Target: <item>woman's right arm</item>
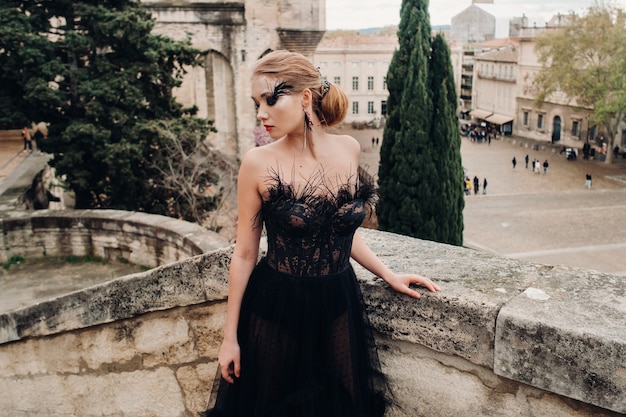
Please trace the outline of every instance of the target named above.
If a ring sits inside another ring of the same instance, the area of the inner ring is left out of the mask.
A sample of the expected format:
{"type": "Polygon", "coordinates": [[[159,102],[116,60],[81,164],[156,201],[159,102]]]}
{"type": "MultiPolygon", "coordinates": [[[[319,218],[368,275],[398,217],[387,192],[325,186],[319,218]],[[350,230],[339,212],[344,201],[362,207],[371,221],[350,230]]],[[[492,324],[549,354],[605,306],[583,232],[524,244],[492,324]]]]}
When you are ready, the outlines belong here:
{"type": "Polygon", "coordinates": [[[259,250],[259,244],[262,228],[261,220],[258,216],[261,206],[261,197],[259,187],[260,180],[259,169],[255,161],[261,160],[257,158],[251,158],[250,154],[256,152],[248,152],[243,160],[239,171],[237,188],[238,196],[238,218],[236,242],[230,265],[226,324],[224,330],[224,339],[218,356],[222,377],[230,383],[234,383],[233,376],[240,377],[240,351],[237,336],[237,329],[243,295],[250,276],[257,262],[259,250]]]}

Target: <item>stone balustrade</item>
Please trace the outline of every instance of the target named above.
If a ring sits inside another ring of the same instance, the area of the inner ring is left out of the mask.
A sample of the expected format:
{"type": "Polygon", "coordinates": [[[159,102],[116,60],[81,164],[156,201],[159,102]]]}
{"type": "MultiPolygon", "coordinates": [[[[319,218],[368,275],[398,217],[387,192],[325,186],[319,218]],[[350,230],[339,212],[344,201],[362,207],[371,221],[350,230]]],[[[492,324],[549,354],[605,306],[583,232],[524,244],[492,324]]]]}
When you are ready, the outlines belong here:
{"type": "MultiPolygon", "coordinates": [[[[391,291],[382,281],[355,264],[372,326],[376,329],[383,371],[389,376],[395,399],[388,416],[476,416],[555,417],[620,416],[626,414],[626,284],[622,278],[597,272],[566,267],[541,265],[497,257],[463,248],[429,242],[364,228],[360,233],[384,262],[397,271],[416,272],[433,278],[443,287],[440,293],[426,293],[417,301],[391,291]]],[[[226,246],[20,309],[0,313],[0,417],[61,416],[194,416],[206,406],[217,366],[216,361],[224,319],[228,268],[232,247],[226,246]]],[[[148,222],[151,226],[162,227],[162,222],[148,222]]],[[[78,222],[67,221],[68,226],[78,227],[78,222]]]]}
{"type": "Polygon", "coordinates": [[[122,260],[137,265],[154,267],[194,256],[228,245],[228,240],[196,224],[164,216],[118,210],[40,210],[33,212],[16,212],[12,218],[0,219],[0,225],[3,233],[1,238],[0,261],[5,261],[15,254],[27,257],[56,256],[65,256],[69,255],[98,257],[108,261],[122,260]]]}

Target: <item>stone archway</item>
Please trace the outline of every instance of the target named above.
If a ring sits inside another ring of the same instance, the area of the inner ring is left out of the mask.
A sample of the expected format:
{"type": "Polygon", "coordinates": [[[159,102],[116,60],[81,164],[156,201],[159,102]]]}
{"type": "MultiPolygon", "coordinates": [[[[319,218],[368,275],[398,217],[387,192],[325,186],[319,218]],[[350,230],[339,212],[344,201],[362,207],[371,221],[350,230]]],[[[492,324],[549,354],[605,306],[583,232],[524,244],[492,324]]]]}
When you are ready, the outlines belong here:
{"type": "Polygon", "coordinates": [[[233,70],[227,58],[217,51],[212,50],[207,53],[204,64],[206,108],[207,112],[206,117],[214,121],[218,133],[212,136],[211,144],[224,153],[228,155],[238,155],[239,151],[237,136],[237,128],[234,77],[233,70]]]}

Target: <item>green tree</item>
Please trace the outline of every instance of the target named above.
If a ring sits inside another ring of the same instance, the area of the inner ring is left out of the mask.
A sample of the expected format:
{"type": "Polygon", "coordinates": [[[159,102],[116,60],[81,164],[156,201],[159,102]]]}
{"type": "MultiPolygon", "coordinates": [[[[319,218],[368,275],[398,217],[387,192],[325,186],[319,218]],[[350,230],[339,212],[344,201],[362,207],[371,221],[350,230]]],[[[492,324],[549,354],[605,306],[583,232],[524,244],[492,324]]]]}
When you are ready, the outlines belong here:
{"type": "Polygon", "coordinates": [[[430,51],[430,27],[427,1],[403,0],[401,8],[401,18],[398,30],[399,49],[395,51],[387,74],[387,80],[389,92],[388,105],[388,117],[385,125],[379,170],[380,200],[377,209],[377,215],[380,229],[412,236],[417,236],[421,221],[415,199],[423,182],[418,171],[417,162],[422,152],[427,151],[427,140],[430,126],[432,106],[428,89],[428,62],[430,51]]]}
{"type": "Polygon", "coordinates": [[[40,35],[39,30],[41,24],[39,15],[35,13],[29,15],[19,8],[17,2],[3,1],[0,5],[0,129],[20,128],[31,123],[33,110],[40,109],[47,105],[55,107],[60,105],[60,98],[58,94],[48,88],[48,80],[53,80],[55,74],[61,72],[62,68],[56,64],[53,45],[47,38],[40,35]]]}
{"type": "Polygon", "coordinates": [[[601,1],[588,8],[586,14],[582,16],[572,13],[564,27],[552,30],[546,30],[544,35],[537,39],[536,50],[542,67],[533,82],[537,90],[537,102],[540,106],[552,93],[561,91],[578,105],[593,108],[592,122],[605,127],[608,135],[608,149],[606,161],[611,162],[613,148],[619,127],[623,123],[626,111],[626,13],[622,10],[601,1]]]}
{"type": "MultiPolygon", "coordinates": [[[[152,121],[166,121],[183,117],[192,117],[194,109],[185,109],[173,98],[173,88],[180,85],[187,66],[200,64],[201,54],[187,40],[181,42],[151,33],[155,22],[139,2],[130,0],[78,1],[5,1],[0,6],[0,34],[3,45],[10,45],[0,52],[0,62],[8,66],[2,70],[0,97],[12,96],[15,110],[11,112],[4,110],[0,119],[7,123],[22,118],[29,121],[47,121],[50,125],[48,138],[42,142],[42,149],[54,155],[51,164],[75,193],[77,208],[101,207],[166,213],[159,200],[172,197],[172,193],[151,185],[160,174],[150,158],[161,155],[153,150],[163,147],[163,135],[146,135],[146,125],[152,121]],[[14,81],[15,86],[6,86],[6,80],[14,81]]],[[[192,127],[202,130],[196,123],[192,127]]]]}
{"type": "Polygon", "coordinates": [[[430,240],[460,245],[462,241],[462,170],[459,175],[460,159],[460,140],[455,113],[456,98],[448,49],[442,38],[431,43],[431,30],[428,12],[428,1],[404,0],[401,9],[401,18],[398,31],[399,49],[395,51],[387,75],[389,92],[388,107],[388,117],[384,132],[379,171],[380,199],[377,215],[380,229],[430,240]],[[431,59],[431,50],[434,46],[436,51],[431,59]]]}
{"type": "Polygon", "coordinates": [[[439,34],[433,40],[429,70],[430,80],[430,89],[433,99],[433,121],[430,138],[434,152],[431,156],[435,166],[434,181],[429,181],[429,186],[433,197],[427,201],[428,205],[429,228],[426,232],[433,236],[433,240],[461,246],[463,242],[463,210],[464,206],[463,185],[463,170],[460,151],[461,139],[456,111],[457,98],[452,65],[448,46],[443,36],[439,34]]]}

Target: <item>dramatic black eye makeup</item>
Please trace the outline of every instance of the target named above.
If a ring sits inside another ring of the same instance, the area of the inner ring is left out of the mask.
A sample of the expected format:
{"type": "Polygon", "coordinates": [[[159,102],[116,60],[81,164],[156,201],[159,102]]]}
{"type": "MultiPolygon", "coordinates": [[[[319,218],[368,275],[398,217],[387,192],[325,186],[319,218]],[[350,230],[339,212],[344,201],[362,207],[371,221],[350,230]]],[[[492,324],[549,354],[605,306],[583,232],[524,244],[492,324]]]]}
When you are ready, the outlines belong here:
{"type": "Polygon", "coordinates": [[[279,97],[285,95],[289,95],[291,91],[290,91],[293,87],[285,82],[284,81],[276,84],[272,92],[268,94],[264,94],[264,96],[268,105],[271,106],[275,105],[279,97]]]}
{"type": "MultiPolygon", "coordinates": [[[[293,87],[284,81],[276,81],[274,87],[271,87],[269,80],[267,83],[267,90],[260,95],[261,99],[266,101],[268,106],[274,106],[277,102],[280,96],[286,95],[290,95],[293,87]]],[[[256,110],[258,110],[260,105],[253,96],[253,102],[254,100],[256,110]]]]}

